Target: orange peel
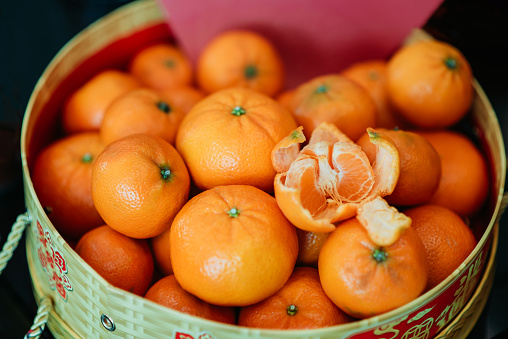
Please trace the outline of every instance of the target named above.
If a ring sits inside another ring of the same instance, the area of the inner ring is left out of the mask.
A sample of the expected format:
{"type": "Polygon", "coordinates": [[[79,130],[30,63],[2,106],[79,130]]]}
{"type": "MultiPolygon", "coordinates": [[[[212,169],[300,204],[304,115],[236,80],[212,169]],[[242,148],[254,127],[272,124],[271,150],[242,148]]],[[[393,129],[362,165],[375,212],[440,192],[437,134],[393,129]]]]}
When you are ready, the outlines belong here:
{"type": "Polygon", "coordinates": [[[397,241],[404,230],[411,226],[411,218],[400,212],[394,207],[389,205],[384,199],[379,196],[362,204],[358,207],[357,218],[367,232],[369,237],[374,244],[384,247],[392,245],[397,241]]]}
{"type": "Polygon", "coordinates": [[[295,160],[297,156],[300,151],[300,144],[306,141],[305,135],[303,133],[303,127],[301,126],[294,130],[287,136],[277,143],[272,150],[271,155],[271,159],[273,167],[276,172],[284,172],[288,170],[291,163],[295,160]]]}

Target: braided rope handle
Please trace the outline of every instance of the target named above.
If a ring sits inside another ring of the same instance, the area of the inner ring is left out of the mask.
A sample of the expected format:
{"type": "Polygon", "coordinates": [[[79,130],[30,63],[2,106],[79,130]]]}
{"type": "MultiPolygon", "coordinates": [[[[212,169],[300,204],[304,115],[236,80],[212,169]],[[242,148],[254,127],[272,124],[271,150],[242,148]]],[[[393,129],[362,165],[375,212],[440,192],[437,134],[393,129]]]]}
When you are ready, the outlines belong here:
{"type": "Polygon", "coordinates": [[[48,320],[49,314],[52,308],[52,303],[50,297],[44,297],[41,301],[38,308],[36,316],[35,316],[33,324],[30,329],[24,337],[24,339],[38,339],[44,331],[48,320]]]}
{"type": "Polygon", "coordinates": [[[30,218],[27,212],[19,215],[13,225],[5,243],[4,244],[1,252],[0,253],[0,276],[7,265],[7,263],[11,258],[15,249],[16,249],[18,245],[26,226],[30,224],[30,218]]]}

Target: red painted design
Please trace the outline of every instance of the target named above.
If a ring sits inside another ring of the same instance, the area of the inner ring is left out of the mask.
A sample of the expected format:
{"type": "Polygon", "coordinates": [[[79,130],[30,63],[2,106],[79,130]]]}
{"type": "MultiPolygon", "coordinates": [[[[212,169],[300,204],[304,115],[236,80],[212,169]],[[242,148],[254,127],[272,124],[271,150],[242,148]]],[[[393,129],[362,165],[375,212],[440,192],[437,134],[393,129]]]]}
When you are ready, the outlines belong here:
{"type": "Polygon", "coordinates": [[[50,288],[55,289],[64,300],[67,301],[67,291],[72,291],[72,285],[67,275],[67,264],[62,254],[55,248],[50,234],[48,230],[44,231],[38,220],[37,222],[37,229],[35,230],[35,234],[38,241],[37,246],[37,252],[41,266],[47,274],[50,288]]]}
{"type": "Polygon", "coordinates": [[[174,337],[176,339],[195,339],[194,337],[186,333],[180,332],[175,332],[174,337]]]}
{"type": "Polygon", "coordinates": [[[199,335],[198,339],[215,339],[211,334],[207,333],[203,333],[199,335]]]}

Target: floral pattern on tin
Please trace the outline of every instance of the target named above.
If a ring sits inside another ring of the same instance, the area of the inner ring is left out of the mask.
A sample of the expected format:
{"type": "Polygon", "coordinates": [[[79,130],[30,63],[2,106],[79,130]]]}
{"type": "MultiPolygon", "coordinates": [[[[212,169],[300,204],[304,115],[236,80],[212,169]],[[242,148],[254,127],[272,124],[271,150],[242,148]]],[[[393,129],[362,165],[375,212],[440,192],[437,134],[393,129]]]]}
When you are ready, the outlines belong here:
{"type": "Polygon", "coordinates": [[[37,251],[39,260],[42,267],[48,277],[50,288],[57,291],[60,296],[67,302],[68,291],[72,291],[72,285],[67,275],[67,264],[61,252],[54,247],[49,231],[42,228],[41,224],[37,220],[37,227],[36,234],[38,243],[37,244],[37,251]]]}

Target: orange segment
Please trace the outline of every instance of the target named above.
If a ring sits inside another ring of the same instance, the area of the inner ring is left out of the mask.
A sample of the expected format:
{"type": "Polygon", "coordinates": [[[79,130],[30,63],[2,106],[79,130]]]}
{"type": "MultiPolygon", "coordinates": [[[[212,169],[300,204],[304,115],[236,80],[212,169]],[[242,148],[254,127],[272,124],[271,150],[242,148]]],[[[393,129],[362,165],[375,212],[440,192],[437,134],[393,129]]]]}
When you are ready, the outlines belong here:
{"type": "Polygon", "coordinates": [[[338,194],[344,201],[351,202],[358,202],[364,199],[369,193],[374,184],[374,174],[368,158],[359,145],[340,142],[336,142],[333,147],[332,158],[332,163],[335,169],[339,174],[338,194]]]}
{"type": "Polygon", "coordinates": [[[326,205],[326,197],[316,184],[318,177],[318,163],[315,158],[307,157],[301,157],[298,161],[294,161],[287,173],[286,182],[286,187],[297,188],[306,193],[301,198],[302,206],[309,211],[311,215],[315,215],[323,209],[326,205]]]}
{"type": "Polygon", "coordinates": [[[379,196],[362,204],[358,207],[357,218],[366,230],[371,241],[378,246],[389,246],[393,244],[397,241],[404,230],[411,226],[411,219],[390,205],[382,198],[379,196]]]}
{"type": "Polygon", "coordinates": [[[271,155],[272,164],[274,169],[277,173],[289,171],[288,170],[291,164],[296,158],[300,150],[300,144],[306,141],[306,139],[302,131],[303,127],[301,126],[294,130],[287,136],[274,146],[272,150],[271,155]]]}

